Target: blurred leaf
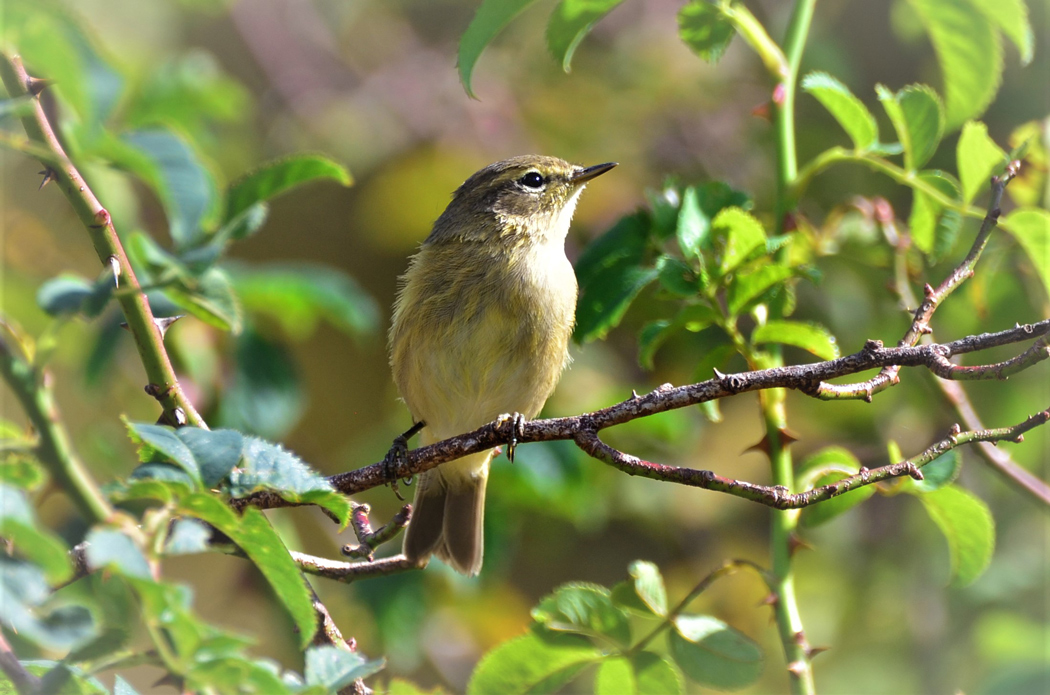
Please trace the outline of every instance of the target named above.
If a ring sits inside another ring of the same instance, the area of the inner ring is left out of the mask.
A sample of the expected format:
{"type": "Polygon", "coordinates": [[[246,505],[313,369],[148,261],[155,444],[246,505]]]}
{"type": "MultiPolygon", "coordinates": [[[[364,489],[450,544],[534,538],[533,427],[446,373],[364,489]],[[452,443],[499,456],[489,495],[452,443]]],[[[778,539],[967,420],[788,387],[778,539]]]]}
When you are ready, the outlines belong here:
{"type": "Polygon", "coordinates": [[[206,552],[211,535],[211,530],[203,523],[194,519],[176,519],[165,543],[164,553],[168,555],[174,555],[193,554],[206,552]]]}
{"type": "Polygon", "coordinates": [[[232,271],[234,286],[243,306],[249,312],[269,315],[280,323],[285,332],[299,341],[312,334],[320,321],[324,320],[348,335],[359,335],[374,332],[379,322],[379,311],[374,300],[348,274],[336,268],[319,264],[269,265],[254,264],[250,266],[237,266],[232,271]]]}
{"type": "Polygon", "coordinates": [[[224,426],[241,431],[277,439],[288,433],[300,419],[305,406],[305,399],[293,358],[284,346],[269,340],[250,328],[239,336],[235,344],[234,374],[222,396],[219,408],[219,422],[224,426]]]}
{"type": "Polygon", "coordinates": [[[85,539],[88,545],[85,554],[88,565],[94,570],[108,569],[126,577],[150,580],[152,577],[148,561],[133,540],[119,530],[103,527],[95,527],[90,531],[85,539]]]}
{"type": "Polygon", "coordinates": [[[7,116],[20,117],[32,113],[36,104],[36,100],[34,96],[28,94],[23,96],[15,98],[0,99],[0,117],[9,117],[7,116]]]}
{"type": "Polygon", "coordinates": [[[874,117],[864,104],[844,85],[829,74],[821,72],[814,72],[805,76],[801,83],[802,89],[813,95],[825,107],[848,134],[856,150],[866,150],[879,141],[879,137],[877,124],[874,117]]]}
{"type": "Polygon", "coordinates": [[[777,343],[791,345],[808,351],[824,360],[831,360],[839,357],[839,350],[835,338],[823,327],[816,324],[777,320],[768,322],[755,328],[751,335],[751,342],[756,345],[764,343],[777,343]]]}
{"type": "Polygon", "coordinates": [[[321,645],[308,648],[305,654],[305,675],[307,685],[321,685],[330,691],[335,692],[355,681],[375,674],[385,666],[384,659],[368,660],[360,654],[330,645],[321,645]]]}
{"type": "Polygon", "coordinates": [[[350,504],[346,497],[335,491],[327,480],[318,474],[295,455],[278,445],[253,437],[244,437],[243,464],[230,474],[229,494],[235,498],[244,497],[257,490],[268,490],[276,493],[287,501],[316,504],[330,511],[345,525],[350,515],[350,504]]]}
{"type": "Polygon", "coordinates": [[[667,595],[662,576],[657,566],[652,562],[636,560],[629,565],[630,584],[636,597],[655,615],[664,617],[667,613],[667,595]]]}
{"type": "Polygon", "coordinates": [[[541,601],[531,612],[532,618],[546,629],[561,632],[577,633],[589,636],[602,636],[626,647],[630,641],[630,630],[626,614],[612,603],[609,590],[599,585],[579,583],[569,583],[561,586],[541,601]]]}
{"type": "Polygon", "coordinates": [[[565,72],[570,72],[571,60],[578,45],[598,21],[624,0],[560,0],[551,15],[547,26],[546,37],[548,47],[552,55],[561,65],[565,72]]]}
{"type": "Polygon", "coordinates": [[[904,153],[905,168],[909,171],[915,171],[921,168],[935,153],[945,129],[945,118],[940,98],[932,88],[922,84],[909,85],[895,94],[879,83],[875,88],[879,98],[896,131],[904,153]]]}
{"type": "Polygon", "coordinates": [[[247,238],[259,231],[269,216],[269,206],[265,203],[256,203],[227,221],[218,229],[209,243],[213,244],[224,245],[229,241],[235,241],[247,238]]]}
{"type": "Polygon", "coordinates": [[[727,305],[730,316],[738,316],[751,308],[754,300],[762,296],[767,290],[790,277],[795,273],[791,267],[775,264],[762,265],[750,272],[739,272],[734,275],[727,292],[727,305]]]}
{"type": "MultiPolygon", "coordinates": [[[[834,446],[822,449],[803,460],[800,465],[798,478],[800,487],[805,490],[814,489],[837,482],[860,471],[861,463],[851,452],[843,448],[834,446]]],[[[805,527],[813,527],[820,525],[858,505],[872,496],[876,490],[874,485],[867,485],[808,507],[802,509],[798,522],[805,527]]]]}
{"type": "Polygon", "coordinates": [[[706,0],[694,0],[681,8],[678,15],[679,36],[690,48],[705,61],[713,63],[720,59],[735,34],[735,27],[716,5],[706,0]]]}
{"type": "Polygon", "coordinates": [[[473,672],[466,691],[468,695],[525,695],[529,693],[554,692],[567,683],[586,666],[602,659],[603,653],[587,640],[576,635],[540,634],[531,632],[503,643],[484,655],[473,672]]]}
{"type": "Polygon", "coordinates": [[[580,343],[604,337],[610,329],[618,325],[630,304],[642,289],[656,279],[658,273],[655,268],[642,266],[649,243],[650,218],[645,212],[639,212],[623,218],[607,232],[589,245],[580,256],[575,267],[580,289],[576,318],[575,340],[580,343]]]}
{"type": "Polygon", "coordinates": [[[674,294],[683,297],[695,297],[698,293],[699,287],[695,273],[686,263],[679,259],[669,256],[662,256],[657,259],[656,265],[661,286],[674,294]]]}
{"type": "Polygon", "coordinates": [[[1050,294],[1050,214],[1047,210],[1035,208],[1021,208],[1014,211],[1005,219],[1000,222],[1000,226],[1010,232],[1027,254],[1042,281],[1044,287],[1050,294]]]}
{"type": "Polygon", "coordinates": [[[970,121],[964,125],[957,146],[957,163],[962,190],[962,199],[965,204],[969,204],[979,191],[989,186],[989,178],[1006,163],[1006,153],[988,136],[987,127],[984,123],[970,121]]]}
{"type": "Polygon", "coordinates": [[[436,686],[429,690],[425,690],[416,684],[401,678],[392,678],[389,683],[386,695],[448,695],[447,691],[440,686],[436,686]]]}
{"type": "Polygon", "coordinates": [[[665,320],[658,320],[645,324],[639,334],[639,344],[638,361],[640,366],[650,370],[654,368],[653,360],[657,350],[678,327],[665,320]]]}
{"type": "MultiPolygon", "coordinates": [[[[41,464],[35,457],[18,451],[0,452],[0,482],[13,487],[30,491],[34,491],[47,481],[47,477],[41,464]]],[[[35,439],[23,438],[20,430],[14,428],[13,423],[3,422],[3,424],[13,427],[2,434],[9,438],[4,443],[9,446],[18,445],[24,442],[27,448],[35,447],[35,439]]]]}
{"type": "Polygon", "coordinates": [[[634,695],[640,692],[631,663],[628,659],[621,657],[613,657],[602,660],[599,664],[595,674],[594,695],[634,695]]]}
{"type": "Polygon", "coordinates": [[[294,691],[287,687],[281,679],[277,665],[265,660],[254,660],[238,654],[228,654],[218,658],[211,657],[209,649],[202,649],[204,655],[196,657],[195,662],[185,675],[187,691],[196,692],[235,693],[265,693],[269,695],[291,695],[294,691]]]}
{"type": "Polygon", "coordinates": [[[175,303],[206,323],[237,335],[243,328],[243,316],[241,306],[235,293],[229,275],[222,268],[210,267],[194,280],[165,288],[165,292],[175,303]]]}
{"type": "MultiPolygon", "coordinates": [[[[934,258],[938,258],[949,250],[961,223],[961,216],[951,210],[947,210],[923,192],[914,189],[912,209],[909,218],[909,226],[913,243],[924,253],[934,258]]],[[[933,187],[955,201],[960,199],[959,185],[953,177],[939,170],[929,170],[917,173],[916,179],[933,187]]]]}
{"type": "Polygon", "coordinates": [[[1022,65],[1028,65],[1032,60],[1035,42],[1032,29],[1029,22],[1028,9],[1024,0],[967,0],[978,9],[983,12],[988,22],[998,25],[999,29],[1016,45],[1020,55],[1020,61],[1022,65]]]}
{"type": "Polygon", "coordinates": [[[961,587],[970,584],[982,574],[990,562],[995,546],[995,530],[993,518],[985,503],[972,493],[955,485],[950,484],[933,491],[918,496],[931,518],[944,534],[948,544],[951,567],[951,585],[961,587]]]}
{"type": "Polygon", "coordinates": [[[67,553],[68,549],[63,541],[38,523],[25,493],[21,490],[0,483],[0,536],[10,544],[9,549],[24,557],[42,569],[49,583],[58,584],[69,580],[73,572],[67,553]]]}
{"type": "Polygon", "coordinates": [[[188,143],[182,137],[167,129],[151,128],[125,133],[123,140],[144,154],[146,166],[138,166],[132,170],[152,187],[162,202],[168,217],[170,234],[176,248],[183,248],[191,245],[200,238],[203,224],[214,213],[218,196],[216,184],[211,174],[188,143]]]}
{"type": "Polygon", "coordinates": [[[65,314],[77,313],[87,298],[91,296],[92,289],[90,284],[85,280],[75,276],[63,275],[46,281],[39,289],[37,293],[37,304],[48,314],[54,316],[65,314]]]}
{"type": "Polygon", "coordinates": [[[1003,68],[1003,57],[997,29],[972,3],[955,0],[909,0],[910,5],[915,9],[934,47],[944,80],[946,132],[954,131],[969,119],[975,118],[985,111],[999,87],[1003,68]]]}
{"type": "Polygon", "coordinates": [[[923,466],[921,470],[924,477],[923,480],[905,479],[904,484],[906,489],[913,490],[924,493],[932,492],[952,483],[958,477],[961,467],[961,458],[957,450],[952,449],[946,452],[933,461],[923,466]]]}
{"type": "Polygon", "coordinates": [[[139,695],[139,693],[133,688],[118,674],[115,677],[113,695],[139,695]]]}
{"type": "Polygon", "coordinates": [[[198,486],[201,481],[201,472],[194,454],[170,427],[126,421],[129,436],[138,447],[139,460],[145,463],[167,461],[177,465],[190,475],[198,486]]]}
{"type": "Polygon", "coordinates": [[[681,675],[672,663],[659,655],[648,651],[642,651],[632,658],[636,678],[638,693],[643,694],[658,693],[662,695],[685,695],[685,685],[681,675]]]}
{"type": "Polygon", "coordinates": [[[720,267],[722,275],[730,272],[746,259],[753,250],[764,246],[766,239],[765,232],[760,222],[741,208],[728,207],[721,210],[712,222],[713,237],[722,244],[722,250],[720,267]]]}
{"type": "Polygon", "coordinates": [[[192,454],[200,474],[201,480],[205,487],[214,487],[228,475],[241,458],[243,438],[239,432],[227,429],[207,430],[194,427],[182,427],[175,431],[177,438],[183,442],[192,454]]]}
{"type": "Polygon", "coordinates": [[[1024,159],[1025,164],[1007,189],[1007,193],[1019,207],[1038,207],[1045,194],[1048,165],[1047,139],[1045,133],[1047,125],[1044,120],[1034,120],[1023,124],[1014,129],[1009,138],[1009,144],[1013,149],[1009,156],[1013,159],[1024,159]],[[1023,157],[1018,157],[1017,148],[1027,149],[1023,157]]]}
{"type": "Polygon", "coordinates": [[[669,640],[671,655],[687,677],[700,684],[719,689],[736,689],[744,687],[756,681],[762,672],[762,652],[758,645],[746,636],[714,617],[698,615],[681,615],[675,619],[669,640]]]}
{"type": "Polygon", "coordinates": [[[231,185],[227,194],[227,205],[224,222],[228,223],[257,203],[267,201],[290,189],[308,182],[321,179],[334,180],[344,186],[350,186],[353,180],[347,169],[333,160],[322,155],[296,155],[287,158],[267,163],[231,185]]]}
{"type": "Polygon", "coordinates": [[[681,205],[678,214],[676,229],[676,235],[680,249],[685,257],[703,262],[701,254],[702,249],[709,248],[710,218],[701,210],[696,189],[688,186],[683,192],[681,205]]]}
{"type": "Polygon", "coordinates": [[[465,92],[472,98],[476,98],[472,88],[472,73],[478,59],[485,48],[516,16],[534,2],[534,0],[482,0],[470,24],[460,39],[458,55],[458,70],[465,92]]]}

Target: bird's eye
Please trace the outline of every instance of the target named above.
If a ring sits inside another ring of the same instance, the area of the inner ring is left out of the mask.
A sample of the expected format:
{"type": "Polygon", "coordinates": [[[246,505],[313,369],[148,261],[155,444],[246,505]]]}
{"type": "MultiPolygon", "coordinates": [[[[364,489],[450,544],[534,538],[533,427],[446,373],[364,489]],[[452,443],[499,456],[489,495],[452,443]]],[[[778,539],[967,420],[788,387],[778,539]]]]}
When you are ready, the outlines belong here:
{"type": "Polygon", "coordinates": [[[539,173],[534,171],[530,171],[521,177],[520,183],[527,188],[538,189],[544,186],[545,180],[543,176],[539,173]]]}

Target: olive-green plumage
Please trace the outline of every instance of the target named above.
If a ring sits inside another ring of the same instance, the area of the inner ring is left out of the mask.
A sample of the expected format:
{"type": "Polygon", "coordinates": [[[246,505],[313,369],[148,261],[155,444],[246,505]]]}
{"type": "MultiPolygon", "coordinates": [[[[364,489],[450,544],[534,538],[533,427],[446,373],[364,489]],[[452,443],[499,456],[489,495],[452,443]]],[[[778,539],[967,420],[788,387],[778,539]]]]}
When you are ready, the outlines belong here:
{"type": "MultiPolygon", "coordinates": [[[[568,359],[568,344],[573,327],[577,288],[574,272],[564,252],[564,242],[576,201],[586,182],[616,165],[605,164],[585,169],[553,157],[526,155],[495,163],[474,174],[460,187],[403,276],[390,332],[391,364],[398,389],[416,422],[425,422],[421,440],[424,445],[472,430],[504,414],[519,413],[527,418],[536,416],[553,390],[568,359]]],[[[481,569],[483,549],[482,520],[491,451],[470,455],[422,474],[403,548],[407,558],[422,563],[433,553],[463,574],[475,575],[481,569]]]]}

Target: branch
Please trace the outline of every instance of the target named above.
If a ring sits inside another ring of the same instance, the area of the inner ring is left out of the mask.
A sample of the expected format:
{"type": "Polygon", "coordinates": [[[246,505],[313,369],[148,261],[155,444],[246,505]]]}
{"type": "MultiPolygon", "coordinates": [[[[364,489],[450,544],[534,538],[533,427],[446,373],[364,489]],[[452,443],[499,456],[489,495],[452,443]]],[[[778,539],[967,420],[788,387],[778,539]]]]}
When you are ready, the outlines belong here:
{"type": "Polygon", "coordinates": [[[0,668],[14,686],[18,693],[22,695],[31,695],[39,691],[41,682],[40,678],[28,672],[20,662],[1,632],[0,634],[0,668]]]}
{"type": "Polygon", "coordinates": [[[403,554],[368,562],[350,563],[331,560],[295,551],[290,551],[293,558],[304,572],[315,575],[348,583],[361,579],[390,575],[421,568],[419,564],[408,560],[403,554]]]}
{"type": "MultiPolygon", "coordinates": [[[[119,269],[114,280],[119,286],[136,290],[117,296],[146,372],[149,384],[156,386],[157,398],[163,406],[165,421],[172,424],[190,424],[203,428],[208,426],[182,391],[163,343],[162,331],[155,321],[146,295],[142,292],[108,212],[100,203],[80,173],[67,156],[49,122],[38,97],[34,97],[32,111],[20,118],[30,141],[50,154],[40,159],[69,201],[89,234],[99,259],[106,268],[114,264],[119,269]]],[[[32,87],[38,82],[27,74],[20,57],[0,54],[0,77],[12,99],[36,93],[32,87]]]]}

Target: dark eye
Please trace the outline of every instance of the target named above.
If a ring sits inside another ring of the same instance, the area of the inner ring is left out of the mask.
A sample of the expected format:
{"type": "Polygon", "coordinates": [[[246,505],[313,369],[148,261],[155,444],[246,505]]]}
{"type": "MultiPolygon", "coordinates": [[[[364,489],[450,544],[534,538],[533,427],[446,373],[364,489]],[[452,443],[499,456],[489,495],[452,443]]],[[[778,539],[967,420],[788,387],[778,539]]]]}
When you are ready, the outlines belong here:
{"type": "Polygon", "coordinates": [[[530,171],[521,177],[520,183],[526,187],[535,189],[539,189],[544,185],[545,181],[544,177],[536,171],[530,171]]]}

